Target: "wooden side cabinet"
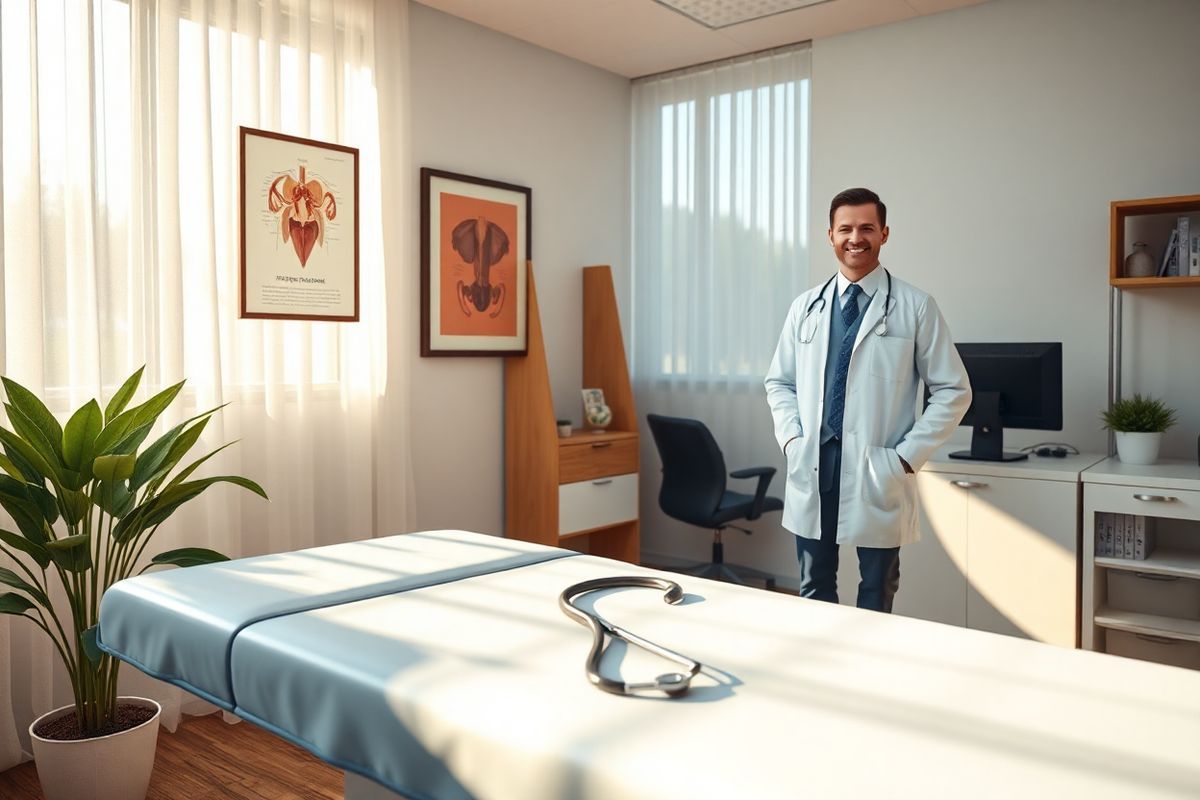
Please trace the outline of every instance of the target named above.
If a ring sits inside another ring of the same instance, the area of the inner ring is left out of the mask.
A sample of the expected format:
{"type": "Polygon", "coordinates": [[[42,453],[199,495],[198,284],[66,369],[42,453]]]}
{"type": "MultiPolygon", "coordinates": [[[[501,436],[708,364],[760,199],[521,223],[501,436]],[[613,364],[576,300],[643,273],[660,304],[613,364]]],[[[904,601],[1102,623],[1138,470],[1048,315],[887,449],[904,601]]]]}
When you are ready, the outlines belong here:
{"type": "Polygon", "coordinates": [[[505,359],[505,416],[506,536],[635,563],[639,561],[638,486],[639,437],[610,267],[598,266],[583,268],[583,323],[584,329],[583,378],[586,388],[601,388],[614,416],[610,425],[603,433],[575,429],[569,437],[558,436],[532,269],[529,276],[528,355],[505,359]]]}

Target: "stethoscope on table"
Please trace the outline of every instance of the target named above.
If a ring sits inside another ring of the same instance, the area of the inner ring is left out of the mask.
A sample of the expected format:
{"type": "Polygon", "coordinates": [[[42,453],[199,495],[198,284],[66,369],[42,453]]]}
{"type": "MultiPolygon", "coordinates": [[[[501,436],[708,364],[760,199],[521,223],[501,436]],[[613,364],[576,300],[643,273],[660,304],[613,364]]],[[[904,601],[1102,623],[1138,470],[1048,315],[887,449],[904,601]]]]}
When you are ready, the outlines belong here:
{"type": "Polygon", "coordinates": [[[599,589],[633,587],[656,588],[665,591],[664,600],[670,604],[678,604],[685,596],[680,585],[667,579],[645,576],[594,579],[574,584],[563,591],[559,598],[559,604],[563,612],[591,630],[593,639],[586,665],[588,681],[602,690],[619,695],[632,695],[647,691],[662,691],[669,697],[680,697],[689,691],[692,679],[700,672],[703,666],[700,662],[651,642],[574,605],[574,598],[599,589]],[[658,675],[652,682],[627,683],[600,675],[600,661],[607,647],[606,636],[614,641],[620,639],[685,667],[686,672],[670,672],[658,675]]]}
{"type": "MultiPolygon", "coordinates": [[[[836,272],[822,287],[816,298],[810,302],[801,321],[799,341],[805,344],[810,343],[814,340],[819,321],[819,314],[823,312],[827,304],[824,295],[826,291],[837,279],[836,272]],[[816,319],[810,326],[809,319],[814,312],[815,308],[818,314],[816,319]],[[820,307],[816,308],[819,301],[820,307]]],[[[892,281],[890,273],[883,267],[887,283],[882,317],[872,330],[876,335],[883,337],[887,335],[887,323],[892,291],[892,281]]]]}

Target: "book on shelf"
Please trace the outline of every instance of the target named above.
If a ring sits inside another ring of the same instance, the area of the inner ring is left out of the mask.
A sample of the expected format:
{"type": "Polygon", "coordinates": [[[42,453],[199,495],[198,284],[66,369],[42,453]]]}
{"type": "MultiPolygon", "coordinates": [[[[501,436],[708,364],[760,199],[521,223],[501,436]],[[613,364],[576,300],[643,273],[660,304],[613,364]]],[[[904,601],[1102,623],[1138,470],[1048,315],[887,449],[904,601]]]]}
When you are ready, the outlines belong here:
{"type": "Polygon", "coordinates": [[[1188,216],[1178,216],[1177,221],[1177,271],[1179,276],[1187,277],[1190,273],[1190,220],[1188,216]]]}
{"type": "Polygon", "coordinates": [[[1154,518],[1141,515],[1134,515],[1134,552],[1133,559],[1138,560],[1144,560],[1152,554],[1156,543],[1154,518]]]}
{"type": "Polygon", "coordinates": [[[1115,556],[1115,513],[1105,513],[1105,556],[1110,557],[1115,556]]]}
{"type": "Polygon", "coordinates": [[[1195,235],[1191,237],[1190,258],[1190,262],[1189,275],[1195,277],[1200,276],[1200,235],[1195,235]]]}
{"type": "Polygon", "coordinates": [[[1124,514],[1123,546],[1123,557],[1127,559],[1133,559],[1135,550],[1135,515],[1131,514],[1124,514]]]}
{"type": "Polygon", "coordinates": [[[1178,229],[1173,229],[1171,233],[1167,244],[1162,256],[1158,273],[1159,278],[1174,275],[1178,275],[1178,267],[1176,262],[1178,237],[1179,233],[1178,229]]]}
{"type": "Polygon", "coordinates": [[[1096,512],[1094,516],[1094,557],[1103,557],[1107,555],[1106,550],[1106,522],[1107,512],[1096,512]]]}

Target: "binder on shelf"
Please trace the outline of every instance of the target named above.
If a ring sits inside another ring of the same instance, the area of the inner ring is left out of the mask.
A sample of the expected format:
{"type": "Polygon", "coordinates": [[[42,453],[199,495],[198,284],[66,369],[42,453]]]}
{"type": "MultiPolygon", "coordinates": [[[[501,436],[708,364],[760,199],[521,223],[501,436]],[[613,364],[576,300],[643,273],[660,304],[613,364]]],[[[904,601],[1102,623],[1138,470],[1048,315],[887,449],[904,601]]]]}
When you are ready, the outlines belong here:
{"type": "Polygon", "coordinates": [[[1106,530],[1105,518],[1108,512],[1096,512],[1094,516],[1094,557],[1103,557],[1106,555],[1105,548],[1105,528],[1106,530]]]}
{"type": "Polygon", "coordinates": [[[1178,216],[1177,221],[1177,271],[1179,276],[1187,277],[1190,273],[1190,219],[1186,216],[1178,216]]]}
{"type": "Polygon", "coordinates": [[[1146,560],[1153,552],[1156,542],[1154,518],[1136,514],[1134,521],[1135,544],[1134,549],[1134,560],[1146,560]]]}
{"type": "Polygon", "coordinates": [[[1131,514],[1123,514],[1124,520],[1123,540],[1124,548],[1123,557],[1131,560],[1134,558],[1135,546],[1135,515],[1131,514]]]}
{"type": "Polygon", "coordinates": [[[1195,235],[1191,237],[1190,258],[1190,263],[1189,274],[1192,276],[1200,276],[1200,235],[1195,235]]]}
{"type": "Polygon", "coordinates": [[[1171,269],[1177,254],[1177,246],[1179,233],[1178,229],[1173,229],[1163,253],[1158,274],[1159,277],[1163,277],[1173,274],[1177,274],[1177,264],[1175,267],[1176,272],[1172,274],[1171,269]]]}

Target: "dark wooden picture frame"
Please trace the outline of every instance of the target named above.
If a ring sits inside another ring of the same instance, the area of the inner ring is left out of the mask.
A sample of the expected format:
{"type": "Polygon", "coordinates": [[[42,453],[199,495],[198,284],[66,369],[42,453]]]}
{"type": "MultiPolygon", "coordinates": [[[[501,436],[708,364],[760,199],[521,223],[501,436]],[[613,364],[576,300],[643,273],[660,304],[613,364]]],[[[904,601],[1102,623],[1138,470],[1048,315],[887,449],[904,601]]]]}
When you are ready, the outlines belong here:
{"type": "Polygon", "coordinates": [[[425,357],[454,356],[525,356],[527,351],[528,309],[528,268],[531,255],[531,188],[430,168],[420,169],[421,273],[420,356],[425,357]]]}
{"type": "Polygon", "coordinates": [[[240,220],[240,258],[239,289],[241,318],[357,322],[360,314],[359,249],[359,152],[357,148],[240,126],[239,216],[240,220]]]}

